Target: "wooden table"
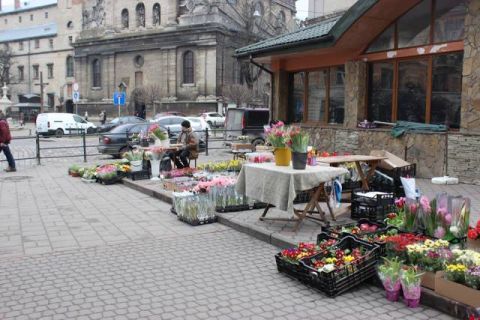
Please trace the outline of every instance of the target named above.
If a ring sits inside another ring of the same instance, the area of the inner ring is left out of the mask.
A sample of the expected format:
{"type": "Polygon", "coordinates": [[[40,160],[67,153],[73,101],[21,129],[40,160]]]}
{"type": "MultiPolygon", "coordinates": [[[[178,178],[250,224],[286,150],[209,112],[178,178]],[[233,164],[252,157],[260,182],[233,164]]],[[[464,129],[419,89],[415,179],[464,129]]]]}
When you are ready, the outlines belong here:
{"type": "Polygon", "coordinates": [[[386,157],[375,156],[365,155],[350,155],[348,156],[319,157],[317,159],[318,162],[328,164],[333,167],[337,167],[342,164],[349,163],[355,163],[357,171],[361,178],[362,182],[362,189],[365,191],[369,190],[369,185],[368,181],[373,175],[378,164],[383,160],[388,158],[386,157]],[[369,166],[369,171],[366,173],[364,173],[360,163],[361,162],[367,163],[369,166]]]}
{"type": "Polygon", "coordinates": [[[324,166],[309,166],[304,170],[295,170],[291,167],[283,167],[277,166],[273,163],[251,164],[250,163],[243,166],[237,181],[236,189],[240,194],[244,194],[250,198],[269,204],[259,219],[262,221],[270,220],[279,221],[297,222],[294,228],[295,232],[301,223],[305,218],[309,218],[321,221],[326,222],[325,212],[320,208],[320,202],[326,202],[332,220],[335,220],[335,216],[331,208],[328,203],[328,197],[325,188],[325,183],[330,181],[336,177],[348,173],[347,169],[324,166]],[[298,210],[293,207],[293,203],[298,191],[306,191],[309,190],[311,197],[309,202],[304,209],[298,210]],[[276,207],[280,210],[287,211],[293,211],[294,216],[291,218],[271,218],[266,216],[270,208],[276,207]],[[319,218],[312,215],[319,214],[319,218]]]}

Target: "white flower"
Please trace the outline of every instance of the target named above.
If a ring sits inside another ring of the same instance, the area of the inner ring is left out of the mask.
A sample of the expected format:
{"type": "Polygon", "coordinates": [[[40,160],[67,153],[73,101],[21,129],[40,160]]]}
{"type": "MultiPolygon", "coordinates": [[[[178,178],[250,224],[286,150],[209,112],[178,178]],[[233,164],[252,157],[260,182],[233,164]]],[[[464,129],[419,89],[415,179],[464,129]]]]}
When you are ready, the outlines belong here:
{"type": "Polygon", "coordinates": [[[453,235],[457,236],[459,232],[459,228],[456,226],[452,226],[450,227],[450,231],[453,235]]]}
{"type": "Polygon", "coordinates": [[[334,271],[335,269],[335,265],[333,264],[326,264],[328,265],[324,265],[320,270],[319,268],[319,271],[328,273],[334,271]]]}

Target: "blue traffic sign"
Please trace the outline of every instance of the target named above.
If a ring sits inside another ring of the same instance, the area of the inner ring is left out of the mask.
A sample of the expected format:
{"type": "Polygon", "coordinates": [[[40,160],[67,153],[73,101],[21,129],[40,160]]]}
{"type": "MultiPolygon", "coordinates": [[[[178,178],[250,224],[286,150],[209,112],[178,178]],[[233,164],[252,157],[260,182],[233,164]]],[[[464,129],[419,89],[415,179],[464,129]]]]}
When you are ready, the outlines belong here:
{"type": "Polygon", "coordinates": [[[80,99],[80,93],[78,91],[74,91],[72,95],[72,99],[74,103],[78,103],[80,99]]]}
{"type": "Polygon", "coordinates": [[[126,103],[126,93],[124,92],[114,92],[113,99],[114,105],[125,105],[126,103]]]}

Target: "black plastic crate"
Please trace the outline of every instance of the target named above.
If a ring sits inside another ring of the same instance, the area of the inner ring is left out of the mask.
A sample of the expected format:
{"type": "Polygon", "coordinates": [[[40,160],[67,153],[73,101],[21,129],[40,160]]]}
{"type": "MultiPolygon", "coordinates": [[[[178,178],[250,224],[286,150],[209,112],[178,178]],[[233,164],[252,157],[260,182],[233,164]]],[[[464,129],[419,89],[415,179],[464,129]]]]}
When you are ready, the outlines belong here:
{"type": "Polygon", "coordinates": [[[394,193],[390,193],[378,195],[374,198],[366,197],[359,194],[360,190],[353,190],[351,198],[351,219],[367,219],[371,221],[384,221],[389,213],[393,212],[394,208],[394,203],[395,197],[394,193]]]}
{"type": "Polygon", "coordinates": [[[348,180],[342,184],[342,192],[348,192],[352,190],[361,188],[362,186],[362,182],[360,181],[356,181],[348,180]]]}
{"type": "Polygon", "coordinates": [[[359,240],[351,236],[347,236],[340,241],[336,247],[344,250],[348,249],[352,250],[358,247],[363,247],[367,252],[363,257],[354,264],[350,264],[337,269],[331,272],[321,272],[312,267],[313,263],[317,258],[321,258],[326,253],[320,253],[311,257],[301,260],[300,264],[307,270],[309,275],[308,280],[309,285],[321,291],[330,297],[335,297],[345,292],[371,278],[376,274],[376,265],[378,261],[378,256],[377,254],[378,246],[364,241],[359,240]]]}
{"type": "Polygon", "coordinates": [[[301,191],[300,194],[299,192],[293,202],[295,204],[307,203],[310,201],[311,197],[311,195],[310,191],[301,191]]]}
{"type": "Polygon", "coordinates": [[[360,219],[359,221],[346,223],[333,226],[329,225],[325,226],[323,229],[326,233],[331,235],[331,236],[335,237],[334,233],[335,234],[339,236],[341,236],[342,235],[341,228],[358,227],[363,223],[367,223],[371,225],[376,225],[378,229],[374,232],[364,232],[364,234],[373,233],[386,229],[387,227],[384,223],[380,222],[372,221],[368,219],[360,219]]]}
{"type": "Polygon", "coordinates": [[[327,232],[323,232],[317,235],[317,246],[321,242],[325,240],[335,240],[340,241],[339,236],[340,235],[334,234],[333,235],[327,232]]]}
{"type": "Polygon", "coordinates": [[[151,175],[150,176],[150,171],[145,169],[140,171],[134,172],[129,172],[127,176],[129,178],[134,181],[137,180],[143,180],[150,179],[151,175]]]}
{"type": "Polygon", "coordinates": [[[308,282],[309,278],[308,270],[299,262],[297,264],[293,263],[290,262],[282,258],[281,253],[279,253],[275,255],[275,259],[277,267],[278,272],[284,273],[291,277],[300,281],[306,283],[308,282]]]}
{"type": "Polygon", "coordinates": [[[406,196],[401,181],[401,177],[416,177],[416,164],[412,164],[407,166],[397,168],[389,170],[385,169],[377,169],[374,176],[370,179],[369,183],[372,190],[376,190],[381,191],[394,193],[396,197],[401,197],[406,196]]]}
{"type": "Polygon", "coordinates": [[[224,213],[229,212],[234,212],[245,211],[254,209],[247,204],[245,205],[228,206],[224,207],[216,207],[216,212],[224,213]]]}
{"type": "Polygon", "coordinates": [[[193,226],[205,225],[207,224],[216,223],[218,220],[218,218],[216,217],[201,221],[197,220],[192,220],[184,219],[184,218],[177,215],[178,220],[179,220],[193,226]]]}

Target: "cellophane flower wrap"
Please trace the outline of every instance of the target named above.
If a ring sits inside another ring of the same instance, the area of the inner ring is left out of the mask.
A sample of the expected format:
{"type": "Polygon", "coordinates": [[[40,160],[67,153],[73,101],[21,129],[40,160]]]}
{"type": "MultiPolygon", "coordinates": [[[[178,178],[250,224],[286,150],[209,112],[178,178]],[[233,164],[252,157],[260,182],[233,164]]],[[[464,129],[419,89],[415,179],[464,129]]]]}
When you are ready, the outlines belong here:
{"type": "Polygon", "coordinates": [[[470,216],[470,199],[463,197],[451,197],[451,203],[452,221],[450,227],[450,231],[453,236],[458,239],[462,239],[466,237],[468,232],[469,226],[470,220],[469,222],[470,216]]]}
{"type": "Polygon", "coordinates": [[[428,271],[434,272],[443,270],[446,263],[449,263],[453,258],[453,254],[449,248],[449,242],[445,240],[435,240],[426,239],[423,243],[419,243],[407,245],[408,262],[411,264],[420,266],[423,270],[428,271]]]}
{"type": "Polygon", "coordinates": [[[418,220],[419,206],[418,202],[416,200],[407,198],[405,201],[405,203],[403,211],[403,229],[408,232],[412,232],[416,231],[417,227],[418,220]]]}
{"type": "Polygon", "coordinates": [[[309,134],[308,133],[297,126],[290,126],[287,132],[287,144],[291,149],[293,152],[302,153],[307,153],[308,146],[310,138],[309,134]]]}
{"type": "Polygon", "coordinates": [[[420,197],[420,204],[419,208],[421,212],[421,219],[423,226],[425,230],[425,234],[431,237],[433,237],[438,228],[440,224],[439,218],[437,214],[436,203],[436,198],[431,201],[425,196],[420,197]]]}
{"type": "Polygon", "coordinates": [[[421,279],[423,274],[418,266],[410,266],[404,265],[400,271],[402,288],[405,298],[414,300],[415,299],[419,299],[421,294],[421,279]]]}
{"type": "Polygon", "coordinates": [[[380,279],[386,291],[396,291],[400,290],[401,285],[400,278],[400,272],[402,265],[402,261],[399,260],[397,256],[396,258],[390,259],[384,258],[384,263],[378,267],[377,271],[380,279]]]}
{"type": "Polygon", "coordinates": [[[165,148],[161,147],[150,147],[146,153],[145,151],[145,157],[149,160],[161,160],[162,155],[166,152],[165,148]]]}
{"type": "Polygon", "coordinates": [[[272,147],[277,148],[282,148],[286,147],[288,136],[287,131],[283,122],[282,123],[281,121],[276,124],[272,125],[272,127],[265,129],[265,136],[267,141],[272,147]]]}
{"type": "Polygon", "coordinates": [[[161,128],[158,124],[151,124],[149,128],[149,134],[153,139],[157,139],[158,140],[163,141],[168,139],[168,133],[167,133],[163,130],[161,128]]]}

